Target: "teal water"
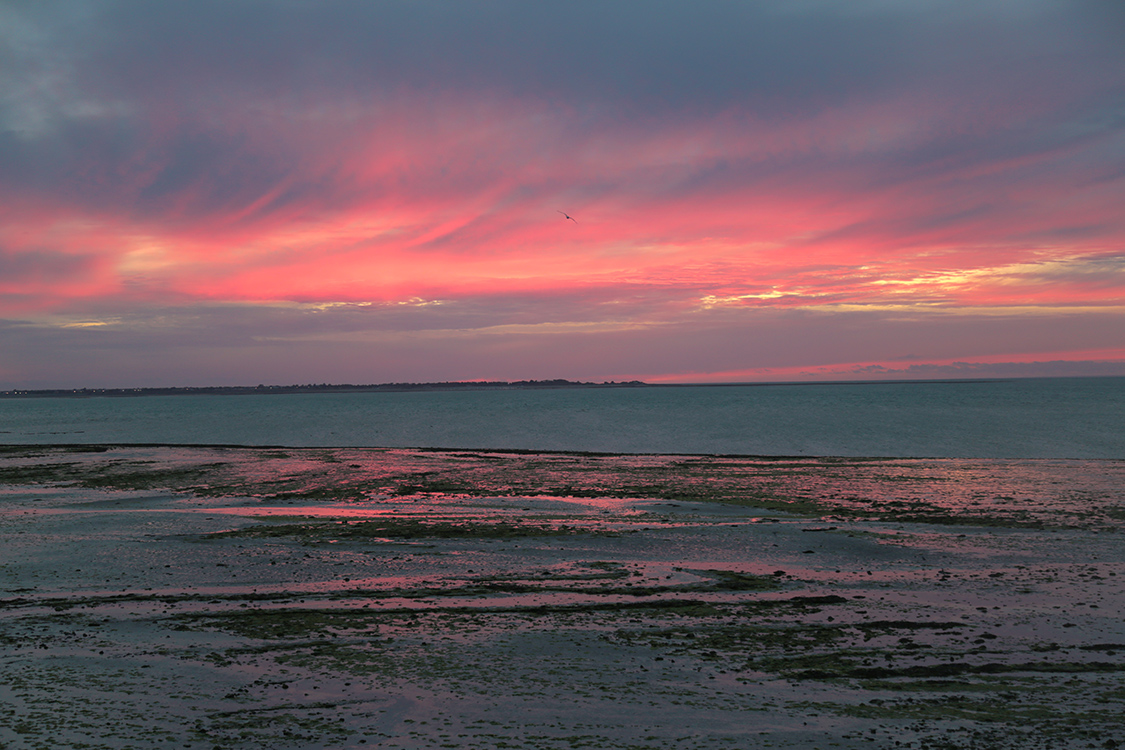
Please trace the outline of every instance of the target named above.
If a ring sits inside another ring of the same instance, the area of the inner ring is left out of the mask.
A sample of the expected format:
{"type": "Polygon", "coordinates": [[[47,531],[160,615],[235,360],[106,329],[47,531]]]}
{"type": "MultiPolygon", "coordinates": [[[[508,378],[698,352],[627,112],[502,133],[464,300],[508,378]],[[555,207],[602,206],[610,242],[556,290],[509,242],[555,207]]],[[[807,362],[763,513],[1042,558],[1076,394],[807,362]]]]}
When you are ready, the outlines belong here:
{"type": "Polygon", "coordinates": [[[325,394],[0,399],[0,444],[95,443],[142,443],[523,449],[613,452],[995,458],[1125,458],[1125,378],[1061,378],[1024,380],[657,387],[650,388],[396,392],[325,394]]]}

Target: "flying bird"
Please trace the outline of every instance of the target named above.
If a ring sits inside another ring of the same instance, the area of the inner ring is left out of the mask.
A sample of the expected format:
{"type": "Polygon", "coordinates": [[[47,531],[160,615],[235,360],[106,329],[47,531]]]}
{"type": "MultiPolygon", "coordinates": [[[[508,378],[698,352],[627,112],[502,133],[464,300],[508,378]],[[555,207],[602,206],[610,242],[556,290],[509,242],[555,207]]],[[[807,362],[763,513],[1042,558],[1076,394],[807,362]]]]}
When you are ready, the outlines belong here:
{"type": "Polygon", "coordinates": [[[577,221],[575,219],[564,212],[560,210],[557,210],[558,213],[562,214],[565,218],[570,220],[576,223],[577,225],[577,221]]]}

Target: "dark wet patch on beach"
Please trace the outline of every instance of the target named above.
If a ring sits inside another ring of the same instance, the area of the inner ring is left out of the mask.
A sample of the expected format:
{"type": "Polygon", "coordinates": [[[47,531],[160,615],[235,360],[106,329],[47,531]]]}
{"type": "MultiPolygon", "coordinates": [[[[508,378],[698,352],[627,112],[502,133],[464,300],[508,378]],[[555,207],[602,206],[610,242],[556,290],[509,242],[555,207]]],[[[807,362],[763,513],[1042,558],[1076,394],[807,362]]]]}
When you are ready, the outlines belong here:
{"type": "Polygon", "coordinates": [[[502,522],[487,523],[465,522],[436,522],[417,520],[380,520],[376,521],[336,522],[300,524],[268,525],[209,534],[206,538],[280,538],[293,539],[308,543],[335,541],[368,541],[386,539],[507,539],[564,536],[583,533],[611,534],[612,532],[585,530],[566,525],[551,526],[502,522]]]}
{"type": "MultiPolygon", "coordinates": [[[[683,698],[704,707],[707,681],[720,680],[749,687],[781,678],[795,685],[845,685],[850,698],[832,701],[789,700],[787,710],[820,712],[893,724],[924,748],[970,748],[1002,727],[1027,743],[995,742],[987,747],[1050,747],[1088,736],[1112,737],[1124,723],[1108,709],[1090,707],[1089,701],[1113,701],[1125,662],[1087,656],[1092,649],[1070,648],[1059,659],[1028,658],[1059,649],[1058,645],[1003,642],[979,624],[951,621],[860,619],[854,611],[865,604],[840,597],[796,597],[781,600],[740,604],[677,602],[474,610],[452,608],[419,613],[402,610],[378,612],[231,613],[220,617],[192,617],[183,625],[218,629],[263,643],[214,652],[212,659],[228,666],[267,656],[285,667],[315,673],[345,673],[355,679],[391,679],[405,671],[468,693],[482,689],[477,676],[491,649],[485,645],[511,633],[583,633],[634,657],[625,671],[639,677],[695,670],[703,681],[683,698]],[[849,622],[810,624],[808,615],[829,613],[849,622]],[[1056,694],[1055,686],[1058,679],[1075,681],[1073,697],[1056,694]],[[479,647],[486,652],[478,659],[468,655],[479,647]],[[465,648],[442,645],[451,638],[465,648]],[[1037,732],[1038,740],[1022,736],[1027,731],[1037,732]]],[[[498,659],[489,684],[509,685],[520,677],[498,659]]],[[[597,690],[602,684],[593,680],[588,689],[597,690]]]]}
{"type": "Polygon", "coordinates": [[[7,682],[0,690],[0,746],[100,748],[181,744],[203,747],[619,748],[819,747],[944,750],[1036,750],[1105,747],[1125,736],[1125,634],[1121,630],[1120,548],[1113,533],[1121,524],[1122,462],[897,460],[551,454],[511,451],[332,450],[132,447],[4,450],[0,474],[11,511],[0,517],[6,556],[0,560],[0,636],[7,682]]]}
{"type": "Polygon", "coordinates": [[[651,499],[695,503],[722,503],[805,516],[913,523],[1021,528],[1120,528],[1125,522],[1125,502],[1115,490],[1125,479],[1125,462],[1112,461],[802,458],[617,455],[486,451],[479,452],[395,449],[265,449],[186,447],[171,449],[135,447],[75,446],[48,449],[8,447],[5,455],[26,461],[0,468],[0,483],[71,485],[132,490],[169,489],[213,497],[249,497],[274,502],[377,502],[383,499],[547,496],[563,498],[651,499]]]}

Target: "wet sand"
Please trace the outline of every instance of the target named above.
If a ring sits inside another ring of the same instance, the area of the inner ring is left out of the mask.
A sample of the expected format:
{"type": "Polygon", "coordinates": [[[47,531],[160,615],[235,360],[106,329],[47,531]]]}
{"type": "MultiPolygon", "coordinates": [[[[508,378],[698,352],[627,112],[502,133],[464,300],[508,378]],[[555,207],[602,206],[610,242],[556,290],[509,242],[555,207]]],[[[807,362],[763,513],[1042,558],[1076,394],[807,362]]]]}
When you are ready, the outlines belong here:
{"type": "Polygon", "coordinates": [[[1112,748],[1125,745],[1125,462],[811,459],[450,451],[67,446],[0,450],[0,748],[930,748],[1112,748]]]}

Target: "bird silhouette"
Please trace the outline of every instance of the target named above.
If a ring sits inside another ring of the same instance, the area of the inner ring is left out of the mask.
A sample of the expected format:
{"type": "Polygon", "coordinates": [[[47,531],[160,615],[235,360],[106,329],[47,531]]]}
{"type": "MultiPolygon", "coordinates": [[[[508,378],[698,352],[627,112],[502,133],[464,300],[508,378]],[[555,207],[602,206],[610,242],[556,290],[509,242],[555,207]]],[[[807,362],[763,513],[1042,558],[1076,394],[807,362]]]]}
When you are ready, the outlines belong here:
{"type": "Polygon", "coordinates": [[[577,222],[575,219],[564,212],[560,210],[557,210],[558,213],[562,214],[565,218],[570,220],[577,224],[577,222]]]}

